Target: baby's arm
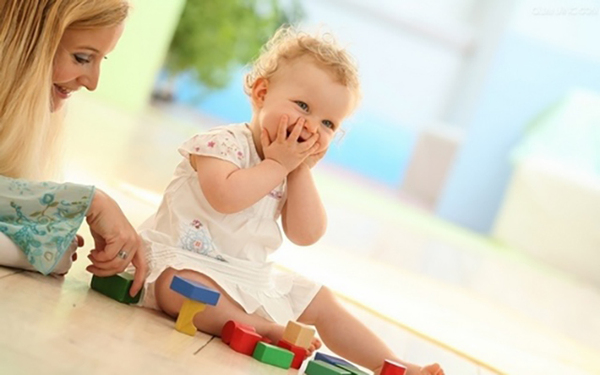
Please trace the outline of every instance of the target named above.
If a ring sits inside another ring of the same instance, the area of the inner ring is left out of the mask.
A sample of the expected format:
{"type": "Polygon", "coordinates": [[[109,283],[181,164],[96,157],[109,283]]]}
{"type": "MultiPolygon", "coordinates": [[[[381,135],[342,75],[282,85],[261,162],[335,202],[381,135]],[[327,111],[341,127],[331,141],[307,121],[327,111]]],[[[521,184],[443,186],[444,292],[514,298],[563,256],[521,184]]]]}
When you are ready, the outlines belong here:
{"type": "Polygon", "coordinates": [[[280,164],[274,160],[266,159],[254,167],[246,169],[241,169],[227,161],[208,156],[192,155],[190,161],[197,173],[200,185],[207,200],[216,211],[226,214],[238,212],[256,203],[281,183],[287,174],[287,170],[280,164]]]}
{"type": "Polygon", "coordinates": [[[327,225],[327,218],[326,213],[313,179],[309,166],[305,162],[288,175],[288,197],[282,211],[282,225],[287,237],[295,244],[303,246],[307,246],[315,243],[324,235],[327,225]]]}

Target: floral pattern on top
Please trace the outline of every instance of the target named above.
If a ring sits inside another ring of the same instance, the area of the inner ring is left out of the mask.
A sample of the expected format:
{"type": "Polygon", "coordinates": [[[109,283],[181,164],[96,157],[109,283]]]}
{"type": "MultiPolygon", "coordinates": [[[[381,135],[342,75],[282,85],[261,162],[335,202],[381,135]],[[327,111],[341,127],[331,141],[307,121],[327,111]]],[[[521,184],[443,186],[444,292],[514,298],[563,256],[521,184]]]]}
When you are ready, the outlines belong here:
{"type": "Polygon", "coordinates": [[[10,238],[25,254],[35,269],[44,274],[50,274],[72,242],[86,214],[94,192],[94,187],[66,183],[62,184],[47,182],[32,182],[0,176],[0,231],[10,238]]]}
{"type": "Polygon", "coordinates": [[[213,131],[195,136],[181,146],[180,153],[186,157],[192,155],[199,155],[215,157],[232,163],[240,167],[242,162],[246,158],[244,151],[235,135],[228,132],[215,132],[213,128],[213,131]]]}
{"type": "Polygon", "coordinates": [[[214,246],[213,241],[208,231],[198,219],[194,219],[190,224],[182,228],[181,236],[179,240],[179,247],[195,253],[213,258],[220,261],[227,262],[217,251],[214,246]]]}

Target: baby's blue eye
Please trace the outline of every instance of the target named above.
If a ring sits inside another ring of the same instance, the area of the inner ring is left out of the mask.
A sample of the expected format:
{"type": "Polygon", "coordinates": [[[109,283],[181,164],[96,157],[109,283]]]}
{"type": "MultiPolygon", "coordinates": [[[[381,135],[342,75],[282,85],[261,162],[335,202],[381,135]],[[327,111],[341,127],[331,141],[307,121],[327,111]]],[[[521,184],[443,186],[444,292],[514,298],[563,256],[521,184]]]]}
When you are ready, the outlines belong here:
{"type": "Polygon", "coordinates": [[[309,107],[305,102],[299,101],[295,101],[296,104],[304,111],[308,111],[309,107]]]}
{"type": "Polygon", "coordinates": [[[89,58],[87,55],[75,54],[73,55],[75,60],[78,64],[86,64],[90,62],[89,58]]]}
{"type": "Polygon", "coordinates": [[[333,129],[335,128],[335,125],[329,120],[324,120],[323,119],[322,124],[328,128],[333,129]]]}

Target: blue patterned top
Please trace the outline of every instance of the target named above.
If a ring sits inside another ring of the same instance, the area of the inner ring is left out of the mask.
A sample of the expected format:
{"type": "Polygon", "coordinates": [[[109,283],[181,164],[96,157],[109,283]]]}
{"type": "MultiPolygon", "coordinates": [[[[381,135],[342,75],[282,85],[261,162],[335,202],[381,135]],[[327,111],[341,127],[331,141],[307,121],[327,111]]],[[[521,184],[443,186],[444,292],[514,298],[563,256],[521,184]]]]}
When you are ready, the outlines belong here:
{"type": "Polygon", "coordinates": [[[0,231],[10,238],[26,255],[30,263],[40,272],[46,275],[52,271],[72,242],[89,208],[94,192],[94,187],[67,183],[33,182],[0,176],[0,231]]]}

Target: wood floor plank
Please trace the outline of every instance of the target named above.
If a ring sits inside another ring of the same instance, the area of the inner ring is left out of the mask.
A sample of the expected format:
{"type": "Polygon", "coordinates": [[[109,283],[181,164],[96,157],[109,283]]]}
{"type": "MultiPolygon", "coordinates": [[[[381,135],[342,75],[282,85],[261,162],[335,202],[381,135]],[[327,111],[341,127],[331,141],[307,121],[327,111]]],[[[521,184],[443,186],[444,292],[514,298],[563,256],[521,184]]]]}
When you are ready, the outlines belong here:
{"type": "Polygon", "coordinates": [[[217,338],[213,340],[194,356],[194,361],[196,362],[196,366],[202,374],[216,374],[239,375],[266,375],[303,374],[292,368],[287,370],[262,363],[249,356],[244,355],[234,351],[217,338]]]}
{"type": "Polygon", "coordinates": [[[173,321],[162,314],[154,311],[118,303],[89,289],[89,274],[80,271],[63,278],[45,277],[39,274],[25,272],[6,278],[0,285],[0,299],[2,303],[0,314],[0,366],[2,373],[21,374],[41,373],[50,374],[113,373],[198,374],[190,365],[196,352],[212,337],[198,332],[194,338],[175,331],[173,321]]]}

